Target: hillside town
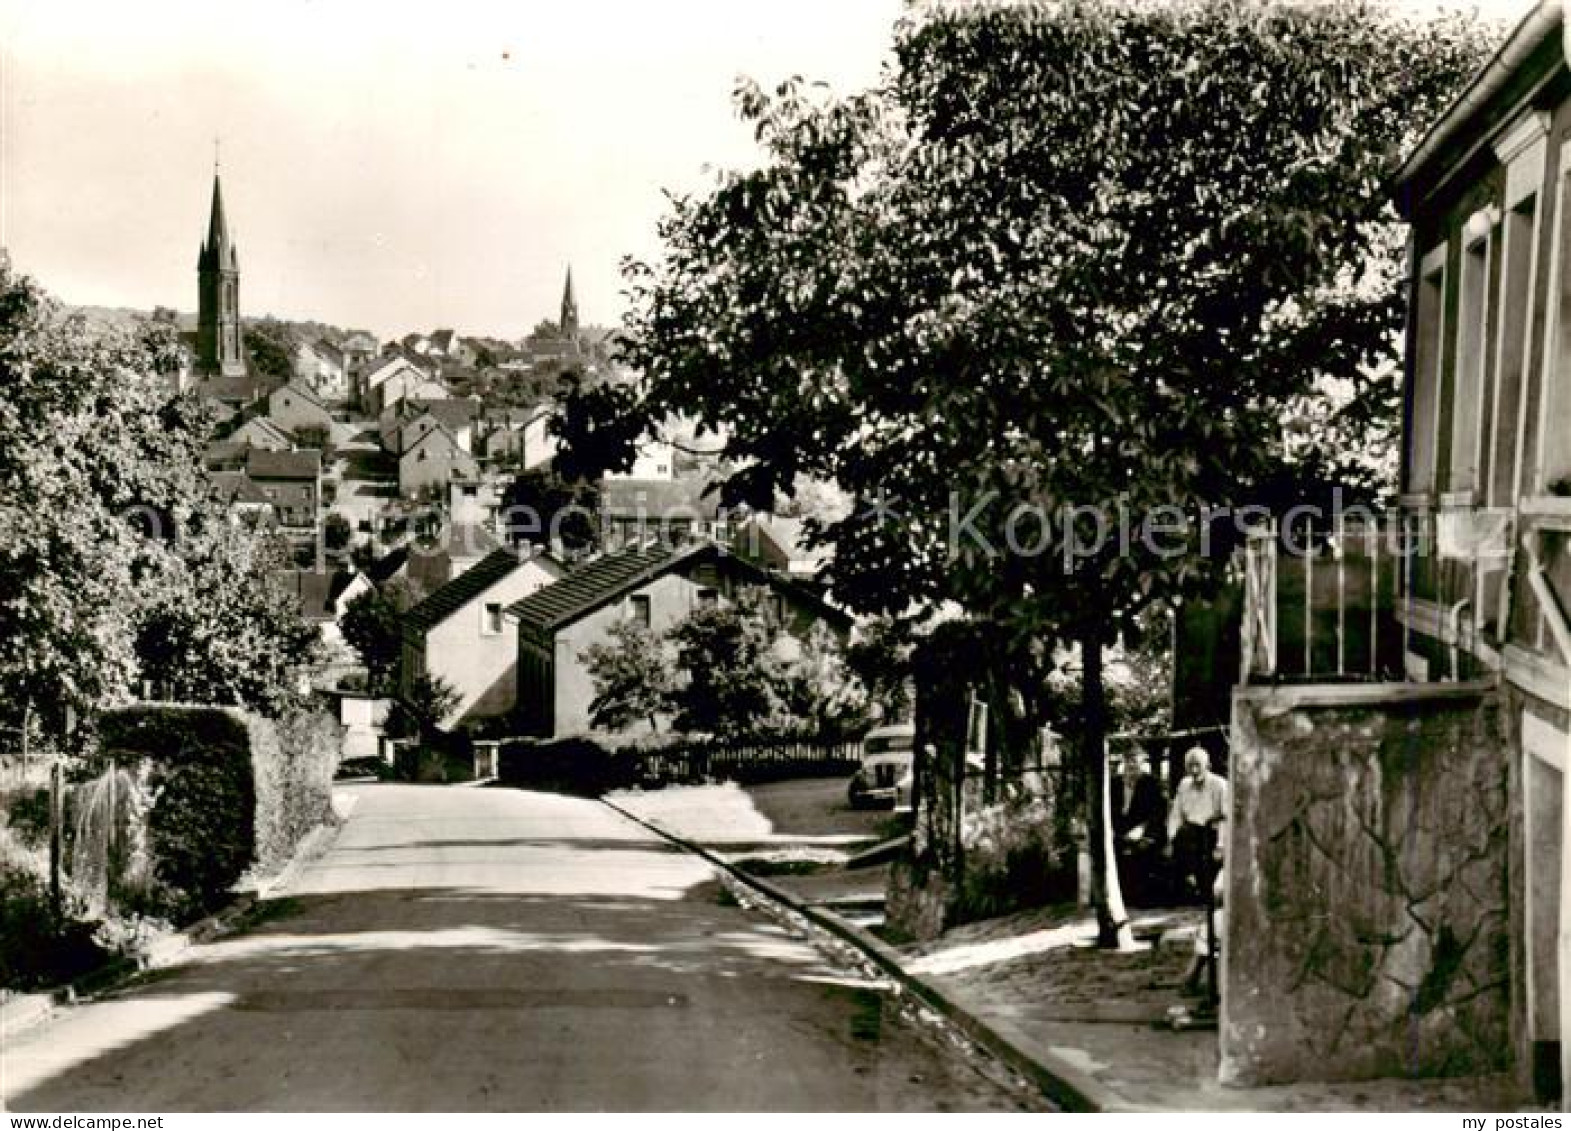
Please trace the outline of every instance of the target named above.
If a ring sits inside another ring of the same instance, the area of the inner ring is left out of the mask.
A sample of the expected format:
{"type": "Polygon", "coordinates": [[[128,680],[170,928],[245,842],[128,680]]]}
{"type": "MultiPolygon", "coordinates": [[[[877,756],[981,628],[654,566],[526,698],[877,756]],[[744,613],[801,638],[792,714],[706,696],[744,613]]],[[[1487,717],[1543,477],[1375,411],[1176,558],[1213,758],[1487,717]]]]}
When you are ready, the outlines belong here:
{"type": "Polygon", "coordinates": [[[1568,1099],[1571,775],[1571,25],[1558,0],[1525,2],[1509,22],[1341,2],[913,4],[886,34],[892,54],[867,91],[740,82],[734,109],[757,143],[756,163],[664,200],[656,253],[623,258],[625,310],[593,310],[569,262],[527,264],[560,299],[510,324],[372,330],[251,305],[252,280],[288,277],[267,194],[204,161],[187,291],[141,306],[74,303],[19,250],[0,249],[0,1105],[8,1111],[1302,1111],[1519,1113],[1510,1126],[1555,1127],[1568,1099]]]}

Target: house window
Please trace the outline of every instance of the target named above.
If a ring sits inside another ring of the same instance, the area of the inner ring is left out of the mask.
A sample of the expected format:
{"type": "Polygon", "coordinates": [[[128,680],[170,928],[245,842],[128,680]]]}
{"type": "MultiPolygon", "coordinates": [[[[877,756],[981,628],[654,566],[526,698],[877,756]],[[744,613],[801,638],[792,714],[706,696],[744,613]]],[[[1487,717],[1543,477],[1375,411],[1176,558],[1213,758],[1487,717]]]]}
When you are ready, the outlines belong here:
{"type": "Polygon", "coordinates": [[[1506,217],[1502,245],[1502,274],[1499,322],[1501,329],[1488,435],[1490,447],[1485,466],[1487,475],[1483,482],[1486,506],[1507,506],[1518,492],[1518,454],[1524,383],[1528,373],[1534,332],[1533,293],[1537,223],[1536,197],[1530,196],[1513,207],[1506,217]]]}
{"type": "Polygon", "coordinates": [[[484,635],[500,635],[503,630],[503,608],[500,603],[489,602],[484,605],[483,630],[484,635]]]}
{"type": "Polygon", "coordinates": [[[1523,466],[1537,469],[1531,477],[1531,491],[1541,495],[1571,475],[1571,447],[1562,438],[1571,434],[1571,214],[1571,143],[1560,150],[1560,175],[1553,250],[1554,278],[1551,294],[1551,340],[1539,378],[1541,393],[1537,398],[1530,387],[1527,403],[1527,428],[1524,440],[1523,466]]]}
{"type": "Polygon", "coordinates": [[[651,598],[646,594],[635,594],[629,600],[629,618],[646,629],[652,626],[652,617],[651,598]]]}
{"type": "Polygon", "coordinates": [[[711,607],[718,604],[719,596],[718,591],[711,587],[704,587],[697,590],[696,599],[698,606],[703,607],[711,607]]]}
{"type": "Polygon", "coordinates": [[[1478,485],[1485,397],[1489,371],[1488,289],[1493,225],[1492,209],[1482,209],[1467,220],[1459,282],[1458,347],[1450,401],[1450,438],[1448,474],[1442,488],[1449,493],[1473,492],[1478,485]]]}
{"type": "Polygon", "coordinates": [[[1416,300],[1412,397],[1409,422],[1409,458],[1407,490],[1425,495],[1435,490],[1438,396],[1442,372],[1445,323],[1446,244],[1442,243],[1424,257],[1416,300]]]}

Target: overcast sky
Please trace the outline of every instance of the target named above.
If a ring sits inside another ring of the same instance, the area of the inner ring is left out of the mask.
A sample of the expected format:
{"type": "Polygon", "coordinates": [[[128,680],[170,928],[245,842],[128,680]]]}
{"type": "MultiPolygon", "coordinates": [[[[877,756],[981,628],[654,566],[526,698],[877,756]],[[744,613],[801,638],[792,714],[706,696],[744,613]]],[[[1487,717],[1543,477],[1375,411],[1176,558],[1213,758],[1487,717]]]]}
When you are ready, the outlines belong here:
{"type": "Polygon", "coordinates": [[[850,90],[875,80],[900,9],[898,0],[792,0],[772,3],[606,0],[480,4],[464,0],[394,5],[283,0],[238,5],[209,0],[100,4],[0,0],[3,74],[0,168],[0,238],[18,266],[71,303],[195,308],[197,249],[206,229],[216,136],[220,136],[225,205],[241,258],[243,312],[315,318],[389,334],[439,327],[515,336],[556,313],[566,264],[572,264],[583,319],[612,323],[622,312],[620,258],[653,254],[663,187],[695,189],[711,182],[704,168],[750,162],[752,136],[736,119],[730,97],[739,73],[774,82],[797,72],[850,90]]]}
{"type": "MultiPolygon", "coordinates": [[[[372,4],[302,0],[79,3],[0,0],[0,239],[17,266],[72,303],[195,309],[195,256],[206,226],[216,137],[220,137],[226,206],[242,266],[242,310],[366,327],[384,336],[451,325],[463,332],[517,336],[556,311],[565,267],[572,263],[583,319],[612,324],[622,313],[620,258],[653,255],[662,188],[693,189],[711,182],[706,168],[748,164],[755,150],[730,100],[738,74],[772,84],[794,73],[849,91],[873,82],[885,57],[900,0],[584,0],[372,4]]],[[[1531,0],[1484,0],[1489,14],[1520,14],[1531,0]]]]}

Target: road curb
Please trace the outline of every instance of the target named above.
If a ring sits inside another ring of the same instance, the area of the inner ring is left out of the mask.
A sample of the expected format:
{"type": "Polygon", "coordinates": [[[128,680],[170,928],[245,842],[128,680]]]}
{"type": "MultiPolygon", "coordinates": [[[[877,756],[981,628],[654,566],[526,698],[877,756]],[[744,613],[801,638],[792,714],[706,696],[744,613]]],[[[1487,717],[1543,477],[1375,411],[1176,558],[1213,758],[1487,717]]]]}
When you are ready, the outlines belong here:
{"type": "Polygon", "coordinates": [[[810,904],[763,878],[749,875],[704,846],[667,830],[602,797],[600,802],[620,815],[680,848],[699,857],[764,898],[804,918],[853,947],[915,997],[952,1023],[976,1044],[1025,1077],[1062,1110],[1073,1113],[1134,1111],[1121,1097],[1063,1059],[1029,1053],[943,991],[907,969],[898,950],[830,909],[810,904]]]}

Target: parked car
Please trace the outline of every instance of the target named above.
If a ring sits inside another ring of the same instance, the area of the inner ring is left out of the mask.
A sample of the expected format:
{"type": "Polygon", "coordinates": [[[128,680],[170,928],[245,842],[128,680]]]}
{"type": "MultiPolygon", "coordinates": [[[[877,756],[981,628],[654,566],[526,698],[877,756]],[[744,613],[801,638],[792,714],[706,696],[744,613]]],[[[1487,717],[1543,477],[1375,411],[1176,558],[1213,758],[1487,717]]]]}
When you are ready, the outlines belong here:
{"type": "Polygon", "coordinates": [[[899,809],[910,807],[914,767],[914,726],[909,723],[874,728],[862,739],[861,764],[848,785],[848,800],[853,809],[886,805],[899,809]]]}

